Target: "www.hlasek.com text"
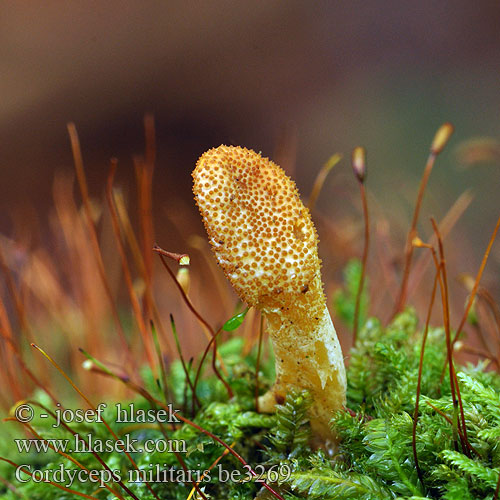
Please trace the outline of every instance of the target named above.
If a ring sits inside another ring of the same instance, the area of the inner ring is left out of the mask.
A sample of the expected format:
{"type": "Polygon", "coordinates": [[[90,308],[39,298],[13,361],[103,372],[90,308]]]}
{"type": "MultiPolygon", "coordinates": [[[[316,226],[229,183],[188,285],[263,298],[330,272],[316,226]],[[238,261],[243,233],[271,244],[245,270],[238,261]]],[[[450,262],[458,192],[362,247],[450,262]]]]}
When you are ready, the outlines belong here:
{"type": "Polygon", "coordinates": [[[186,441],[182,439],[149,439],[141,441],[126,434],[119,439],[102,439],[94,437],[90,432],[84,436],[77,434],[72,438],[62,438],[54,439],[50,438],[40,439],[14,439],[17,449],[19,453],[48,453],[51,449],[59,453],[122,453],[188,453],[186,441]]]}

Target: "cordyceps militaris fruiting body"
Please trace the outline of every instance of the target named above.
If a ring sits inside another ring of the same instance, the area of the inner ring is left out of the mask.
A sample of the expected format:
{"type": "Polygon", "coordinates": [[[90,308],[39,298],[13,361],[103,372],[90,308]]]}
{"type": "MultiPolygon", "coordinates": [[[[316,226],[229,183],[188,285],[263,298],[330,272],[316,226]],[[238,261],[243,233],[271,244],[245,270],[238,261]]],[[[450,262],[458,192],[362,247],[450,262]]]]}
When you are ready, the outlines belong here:
{"type": "Polygon", "coordinates": [[[312,430],[322,440],[334,440],[329,424],[334,414],[345,402],[346,380],[343,358],[340,345],[326,305],[320,271],[321,262],[317,250],[318,239],[309,211],[301,201],[295,184],[278,165],[249,149],[222,145],[206,152],[200,158],[193,173],[195,197],[215,255],[226,276],[242,299],[249,305],[261,310],[266,319],[268,332],[272,340],[276,361],[276,380],[273,386],[259,401],[260,411],[272,412],[276,404],[282,402],[291,389],[307,389],[314,399],[310,413],[312,430]]]}

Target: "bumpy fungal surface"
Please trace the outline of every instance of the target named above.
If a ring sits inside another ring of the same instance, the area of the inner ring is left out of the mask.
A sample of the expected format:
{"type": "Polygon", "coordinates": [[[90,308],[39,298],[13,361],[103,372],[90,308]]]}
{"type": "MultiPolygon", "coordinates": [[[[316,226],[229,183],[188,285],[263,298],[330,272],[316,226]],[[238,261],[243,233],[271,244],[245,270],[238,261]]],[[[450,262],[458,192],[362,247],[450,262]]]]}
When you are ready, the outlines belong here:
{"type": "Polygon", "coordinates": [[[314,429],[322,438],[333,438],[328,425],[334,411],[344,404],[346,380],[342,352],[326,305],[320,274],[320,261],[317,251],[317,235],[308,209],[302,204],[295,184],[278,165],[251,150],[239,147],[220,146],[206,152],[199,160],[193,173],[195,197],[215,255],[225,274],[241,298],[250,305],[261,309],[266,318],[276,357],[276,382],[272,389],[259,400],[262,411],[272,411],[276,403],[281,401],[291,388],[309,390],[314,397],[311,420],[314,429]]]}

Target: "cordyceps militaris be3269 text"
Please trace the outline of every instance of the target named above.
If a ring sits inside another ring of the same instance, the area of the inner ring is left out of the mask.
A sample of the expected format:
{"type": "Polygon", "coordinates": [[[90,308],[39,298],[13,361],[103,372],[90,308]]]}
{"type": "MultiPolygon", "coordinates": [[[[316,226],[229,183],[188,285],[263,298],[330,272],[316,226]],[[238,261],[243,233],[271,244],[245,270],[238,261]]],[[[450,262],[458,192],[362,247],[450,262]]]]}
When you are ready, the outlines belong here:
{"type": "Polygon", "coordinates": [[[334,414],[345,402],[346,380],[343,358],[340,345],[326,305],[320,271],[321,262],[317,250],[317,234],[308,210],[301,201],[295,184],[277,164],[246,148],[223,145],[205,152],[200,158],[193,173],[195,197],[217,261],[243,301],[261,310],[266,319],[276,359],[276,380],[274,386],[258,400],[261,411],[271,412],[277,402],[282,402],[290,389],[307,389],[313,397],[313,405],[310,411],[312,429],[319,439],[334,440],[329,424],[334,414]]]}

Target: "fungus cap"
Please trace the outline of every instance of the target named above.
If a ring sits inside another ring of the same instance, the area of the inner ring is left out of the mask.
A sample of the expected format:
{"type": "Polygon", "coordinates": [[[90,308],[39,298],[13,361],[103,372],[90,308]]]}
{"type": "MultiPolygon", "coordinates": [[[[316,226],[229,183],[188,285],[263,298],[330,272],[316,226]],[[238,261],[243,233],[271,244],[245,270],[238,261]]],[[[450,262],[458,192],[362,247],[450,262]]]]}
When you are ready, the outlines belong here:
{"type": "Polygon", "coordinates": [[[317,235],[308,210],[301,201],[295,184],[278,165],[252,150],[240,147],[222,145],[204,153],[200,158],[193,173],[194,183],[193,191],[215,254],[219,264],[240,296],[251,306],[265,306],[281,297],[286,302],[291,296],[306,292],[310,282],[320,270],[320,262],[317,252],[317,235]]]}

